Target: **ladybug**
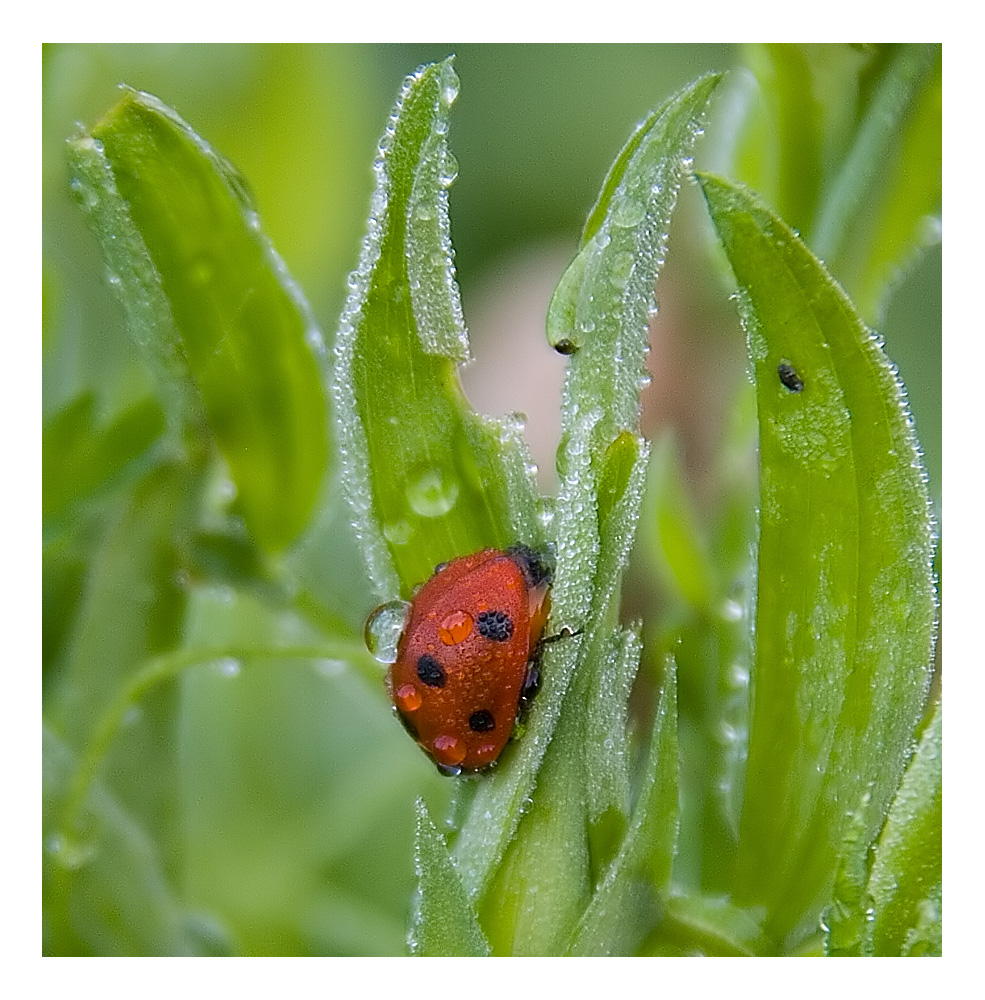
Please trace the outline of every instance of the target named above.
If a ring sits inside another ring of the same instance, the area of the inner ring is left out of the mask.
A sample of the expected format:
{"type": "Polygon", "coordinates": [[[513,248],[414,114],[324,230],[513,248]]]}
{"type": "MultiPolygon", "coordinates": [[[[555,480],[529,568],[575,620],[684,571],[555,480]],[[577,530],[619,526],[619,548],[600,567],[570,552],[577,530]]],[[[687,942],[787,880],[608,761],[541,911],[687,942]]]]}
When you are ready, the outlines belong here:
{"type": "Polygon", "coordinates": [[[397,656],[387,672],[387,687],[396,713],[412,737],[447,776],[485,769],[498,759],[510,737],[523,701],[534,694],[539,683],[538,653],[549,608],[548,592],[553,572],[544,558],[525,546],[515,546],[504,552],[491,548],[441,564],[413,597],[406,624],[397,646],[397,656]]]}

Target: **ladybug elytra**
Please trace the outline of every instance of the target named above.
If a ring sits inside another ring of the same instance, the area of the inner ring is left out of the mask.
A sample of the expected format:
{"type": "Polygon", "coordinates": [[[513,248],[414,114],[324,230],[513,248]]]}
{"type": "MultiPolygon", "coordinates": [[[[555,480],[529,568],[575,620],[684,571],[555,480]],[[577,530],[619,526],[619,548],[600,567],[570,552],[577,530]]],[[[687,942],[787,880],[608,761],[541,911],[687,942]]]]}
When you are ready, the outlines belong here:
{"type": "Polygon", "coordinates": [[[482,770],[495,762],[510,738],[522,699],[533,694],[540,676],[534,661],[549,609],[548,591],[552,574],[545,560],[523,545],[504,551],[489,549],[442,564],[414,596],[405,628],[397,644],[397,656],[387,672],[387,686],[395,711],[409,733],[445,774],[482,770]]]}

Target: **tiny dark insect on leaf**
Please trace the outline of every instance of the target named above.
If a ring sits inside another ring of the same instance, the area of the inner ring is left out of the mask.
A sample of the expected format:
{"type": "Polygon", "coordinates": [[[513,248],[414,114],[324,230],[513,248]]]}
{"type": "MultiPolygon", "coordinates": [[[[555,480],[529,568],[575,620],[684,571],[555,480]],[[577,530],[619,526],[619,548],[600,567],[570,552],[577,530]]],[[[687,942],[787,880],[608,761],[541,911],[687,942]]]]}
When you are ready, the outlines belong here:
{"type": "Polygon", "coordinates": [[[784,362],[779,364],[777,370],[780,380],[784,386],[792,392],[798,393],[804,390],[804,382],[794,368],[788,363],[784,362]]]}

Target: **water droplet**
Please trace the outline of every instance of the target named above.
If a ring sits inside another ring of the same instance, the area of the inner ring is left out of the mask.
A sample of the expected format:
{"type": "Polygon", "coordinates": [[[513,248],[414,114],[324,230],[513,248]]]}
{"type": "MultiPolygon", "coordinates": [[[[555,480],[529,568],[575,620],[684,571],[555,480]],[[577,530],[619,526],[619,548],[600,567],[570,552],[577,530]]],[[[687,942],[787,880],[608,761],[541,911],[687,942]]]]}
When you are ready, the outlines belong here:
{"type": "Polygon", "coordinates": [[[446,188],[450,186],[458,176],[459,166],[456,158],[451,152],[446,150],[444,154],[438,179],[440,185],[446,188]]]}
{"type": "Polygon", "coordinates": [[[65,869],[74,871],[81,868],[94,858],[97,849],[95,843],[87,841],[76,835],[54,832],[46,840],[45,845],[50,854],[54,857],[59,865],[65,869]]]}
{"type": "Polygon", "coordinates": [[[321,675],[325,677],[335,677],[341,675],[346,671],[348,664],[343,660],[331,658],[325,658],[314,661],[315,670],[321,675]]]}
{"type": "Polygon", "coordinates": [[[726,599],[722,604],[720,608],[720,613],[723,619],[727,621],[737,621],[741,619],[743,615],[743,608],[741,604],[734,600],[730,599],[726,599]]]}
{"type": "Polygon", "coordinates": [[[396,661],[399,640],[405,628],[410,609],[409,602],[398,600],[378,606],[370,615],[365,626],[364,637],[367,648],[378,662],[390,664],[396,661]]]}
{"type": "Polygon", "coordinates": [[[214,668],[221,676],[228,677],[235,677],[239,675],[241,670],[241,665],[239,661],[232,657],[224,657],[214,662],[214,668]]]}
{"type": "Polygon", "coordinates": [[[416,711],[422,703],[422,696],[420,692],[414,684],[403,684],[395,691],[395,699],[397,706],[401,711],[406,713],[416,711]]]}
{"type": "Polygon", "coordinates": [[[456,766],[462,763],[466,755],[466,747],[464,742],[449,734],[441,734],[433,740],[432,747],[435,758],[439,763],[452,766],[456,766]]]}
{"type": "Polygon", "coordinates": [[[634,263],[634,257],[632,253],[625,251],[615,255],[611,263],[611,269],[609,279],[611,285],[616,289],[621,290],[625,288],[628,282],[634,263]]]}
{"type": "Polygon", "coordinates": [[[426,198],[420,198],[415,205],[413,212],[415,219],[422,221],[426,221],[434,219],[436,212],[436,207],[433,202],[426,198]]]}
{"type": "Polygon", "coordinates": [[[442,104],[446,107],[450,107],[457,97],[459,92],[460,84],[458,76],[451,64],[447,63],[441,66],[439,81],[439,98],[442,104]]]}
{"type": "Polygon", "coordinates": [[[413,533],[413,527],[405,520],[401,519],[393,522],[388,522],[383,525],[383,534],[392,545],[406,545],[410,540],[413,533]]]}
{"type": "Polygon", "coordinates": [[[408,502],[413,511],[423,517],[439,517],[452,509],[458,497],[459,485],[455,480],[448,478],[441,469],[428,469],[411,481],[405,489],[408,502]]]}
{"type": "Polygon", "coordinates": [[[610,214],[610,221],[613,226],[627,228],[638,225],[643,219],[645,215],[645,208],[640,202],[629,196],[625,195],[615,202],[610,214]]]}
{"type": "Polygon", "coordinates": [[[126,711],[122,717],[120,722],[121,726],[127,728],[132,727],[138,723],[142,717],[142,711],[140,707],[136,705],[131,705],[126,711]]]}
{"type": "Polygon", "coordinates": [[[474,621],[471,615],[467,612],[459,610],[448,615],[438,624],[438,632],[440,640],[446,645],[455,645],[465,640],[472,633],[474,621]]]}

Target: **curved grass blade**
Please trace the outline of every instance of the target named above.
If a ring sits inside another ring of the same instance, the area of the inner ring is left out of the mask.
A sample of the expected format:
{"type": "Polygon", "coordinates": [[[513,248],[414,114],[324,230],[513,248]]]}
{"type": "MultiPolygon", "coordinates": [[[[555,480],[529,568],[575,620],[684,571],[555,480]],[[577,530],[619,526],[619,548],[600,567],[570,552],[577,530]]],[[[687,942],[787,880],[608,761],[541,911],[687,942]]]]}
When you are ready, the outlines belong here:
{"type": "Polygon", "coordinates": [[[840,288],[790,229],[751,194],[719,178],[701,174],[701,186],[738,283],[759,407],[761,494],[759,580],[749,751],[734,897],[740,905],[765,905],[768,936],[787,949],[813,928],[829,894],[842,847],[862,792],[870,796],[866,827],[858,840],[872,841],[898,785],[929,683],[935,609],[932,569],[932,535],[925,480],[916,439],[895,370],[840,288]]]}
{"type": "Polygon", "coordinates": [[[358,267],[349,278],[350,291],[338,332],[333,385],[346,491],[374,587],[382,599],[407,594],[442,561],[489,546],[505,547],[519,541],[535,546],[543,544],[529,462],[517,420],[498,422],[477,417],[469,408],[457,380],[455,364],[467,358],[467,342],[454,275],[447,217],[447,190],[457,172],[446,142],[449,110],[459,87],[450,60],[424,67],[406,80],[379,148],[370,217],[358,267]]]}
{"type": "Polygon", "coordinates": [[[130,90],[93,130],[69,143],[72,184],[88,213],[110,271],[110,281],[120,290],[132,334],[161,377],[172,418],[199,437],[205,423],[228,464],[238,494],[233,508],[241,514],[252,536],[267,550],[280,551],[292,542],[307,523],[323,482],[328,454],[327,408],[316,354],[324,354],[324,344],[306,302],[260,228],[259,219],[235,170],[169,108],[150,95],[130,90]]]}

